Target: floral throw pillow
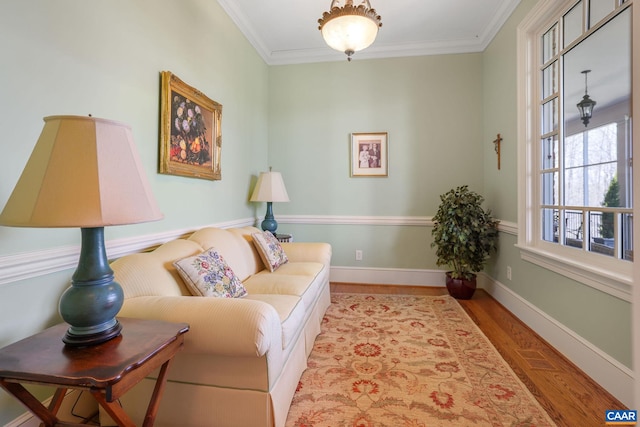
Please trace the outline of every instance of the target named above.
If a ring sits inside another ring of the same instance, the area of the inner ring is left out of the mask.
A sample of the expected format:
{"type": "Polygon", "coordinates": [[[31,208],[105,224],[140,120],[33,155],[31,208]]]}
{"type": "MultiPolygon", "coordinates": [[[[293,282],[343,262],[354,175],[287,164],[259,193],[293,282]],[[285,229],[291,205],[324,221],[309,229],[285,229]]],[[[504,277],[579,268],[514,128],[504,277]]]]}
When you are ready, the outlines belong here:
{"type": "Polygon", "coordinates": [[[237,298],[246,296],[247,292],[241,281],[237,277],[221,255],[214,248],[210,248],[200,254],[182,259],[173,263],[182,278],[194,296],[198,296],[228,298],[237,298]]]}
{"type": "Polygon", "coordinates": [[[276,270],[279,266],[288,262],[288,259],[280,243],[273,234],[267,231],[259,233],[253,233],[252,235],[254,243],[265,265],[272,272],[276,270]]]}

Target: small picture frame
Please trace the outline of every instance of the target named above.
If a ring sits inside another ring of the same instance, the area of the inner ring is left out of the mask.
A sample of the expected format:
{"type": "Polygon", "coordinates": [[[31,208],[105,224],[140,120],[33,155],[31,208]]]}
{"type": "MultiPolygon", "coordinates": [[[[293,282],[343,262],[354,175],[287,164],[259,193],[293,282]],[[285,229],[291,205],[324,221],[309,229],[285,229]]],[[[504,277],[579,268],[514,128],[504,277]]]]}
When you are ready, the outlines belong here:
{"type": "Polygon", "coordinates": [[[373,133],[351,133],[351,177],[388,177],[388,132],[375,132],[373,133]]]}
{"type": "Polygon", "coordinates": [[[160,158],[159,173],[212,180],[221,180],[221,147],[222,143],[221,130],[222,105],[212,100],[198,90],[188,85],[168,71],[162,71],[161,76],[161,118],[160,141],[160,158]]]}

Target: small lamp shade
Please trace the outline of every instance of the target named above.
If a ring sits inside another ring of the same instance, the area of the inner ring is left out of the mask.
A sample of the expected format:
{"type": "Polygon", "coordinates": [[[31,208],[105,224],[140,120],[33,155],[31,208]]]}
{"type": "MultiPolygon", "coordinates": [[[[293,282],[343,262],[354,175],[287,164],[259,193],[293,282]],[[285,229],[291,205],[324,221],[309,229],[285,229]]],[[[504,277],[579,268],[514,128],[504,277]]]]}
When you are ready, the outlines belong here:
{"type": "Polygon", "coordinates": [[[255,202],[289,202],[289,198],[281,174],[277,172],[268,171],[270,172],[262,172],[259,177],[251,197],[250,201],[255,202]]]}
{"type": "Polygon", "coordinates": [[[82,238],[78,266],[72,277],[71,286],[63,294],[59,303],[59,314],[70,326],[62,340],[69,346],[87,346],[101,343],[120,335],[122,327],[116,318],[125,298],[122,289],[115,280],[108,262],[104,239],[104,226],[129,224],[157,220],[163,217],[152,194],[137,153],[130,127],[122,123],[89,117],[71,116],[51,116],[44,119],[45,125],[25,168],[0,216],[0,225],[23,227],[81,227],[82,238]]]}
{"type": "Polygon", "coordinates": [[[270,172],[262,172],[259,177],[251,197],[249,201],[256,202],[267,202],[267,211],[264,219],[261,224],[263,231],[269,231],[275,235],[277,228],[277,223],[273,215],[272,208],[272,202],[288,202],[289,198],[280,172],[270,172]]]}

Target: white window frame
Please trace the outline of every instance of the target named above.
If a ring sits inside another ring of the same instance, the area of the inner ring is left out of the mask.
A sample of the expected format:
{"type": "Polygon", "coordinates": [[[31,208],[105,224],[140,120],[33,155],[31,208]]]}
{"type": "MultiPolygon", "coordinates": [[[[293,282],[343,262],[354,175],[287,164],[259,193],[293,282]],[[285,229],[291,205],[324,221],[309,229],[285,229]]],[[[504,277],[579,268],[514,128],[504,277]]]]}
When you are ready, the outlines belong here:
{"type": "MultiPolygon", "coordinates": [[[[624,300],[631,301],[631,291],[633,280],[633,262],[625,261],[545,241],[540,238],[539,214],[540,210],[539,158],[538,149],[541,131],[540,126],[540,70],[542,54],[540,48],[542,35],[549,29],[552,23],[561,18],[578,0],[540,0],[518,28],[517,35],[517,55],[518,159],[518,247],[523,259],[624,300]]],[[[626,0],[623,5],[631,7],[633,15],[639,12],[633,10],[633,0],[626,0]]],[[[634,44],[632,62],[636,64],[635,55],[638,50],[634,44]]],[[[637,78],[633,77],[632,88],[636,88],[637,78]]],[[[632,23],[638,19],[632,15],[632,23]]],[[[637,228],[634,233],[640,233],[637,228]]]]}

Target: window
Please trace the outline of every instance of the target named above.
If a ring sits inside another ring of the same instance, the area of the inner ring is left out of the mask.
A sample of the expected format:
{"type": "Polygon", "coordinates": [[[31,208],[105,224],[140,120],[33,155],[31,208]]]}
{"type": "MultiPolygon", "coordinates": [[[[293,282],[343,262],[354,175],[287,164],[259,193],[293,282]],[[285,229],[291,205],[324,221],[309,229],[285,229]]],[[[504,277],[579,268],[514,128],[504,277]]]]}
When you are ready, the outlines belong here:
{"type": "Polygon", "coordinates": [[[632,80],[631,72],[633,0],[569,0],[562,2],[547,0],[539,3],[519,29],[519,115],[525,120],[519,121],[519,134],[526,147],[519,153],[521,204],[518,241],[523,258],[629,300],[633,255],[632,145],[631,106],[632,80]],[[591,111],[587,104],[595,100],[591,111]]]}

